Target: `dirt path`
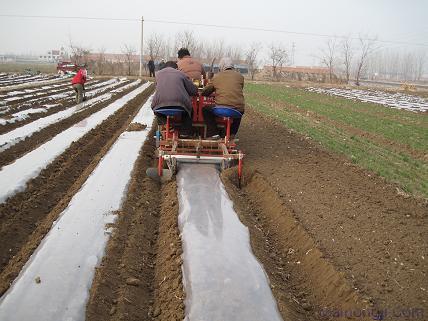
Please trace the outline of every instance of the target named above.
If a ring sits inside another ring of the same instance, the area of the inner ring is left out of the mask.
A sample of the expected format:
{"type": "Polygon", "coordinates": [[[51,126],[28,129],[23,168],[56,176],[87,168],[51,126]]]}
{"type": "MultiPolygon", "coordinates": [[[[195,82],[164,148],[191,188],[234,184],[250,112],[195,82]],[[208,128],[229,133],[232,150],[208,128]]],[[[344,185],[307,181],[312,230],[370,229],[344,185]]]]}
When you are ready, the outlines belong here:
{"type": "MultiPolygon", "coordinates": [[[[281,125],[249,109],[245,116],[239,135],[241,148],[246,152],[246,166],[257,172],[258,182],[250,186],[250,199],[256,199],[255,211],[245,214],[246,220],[257,219],[257,207],[269,214],[274,208],[269,208],[270,203],[265,201],[273,193],[277,194],[283,210],[292,213],[298,227],[308,235],[327,264],[345,279],[344,288],[352,289],[359,301],[380,310],[407,309],[427,309],[427,276],[428,266],[426,258],[428,237],[427,218],[428,208],[426,202],[397,194],[397,187],[385,183],[381,178],[351,165],[346,159],[332,155],[322,150],[315,144],[289,131],[281,125]],[[256,188],[264,180],[271,191],[256,188]]],[[[283,253],[278,257],[289,261],[288,254],[282,251],[288,246],[293,249],[308,250],[307,242],[296,236],[295,240],[287,240],[287,234],[280,234],[275,236],[270,252],[283,253]],[[284,241],[290,245],[281,246],[284,241]]],[[[262,225],[267,224],[267,229],[261,229],[266,234],[270,225],[281,231],[287,231],[287,224],[282,222],[284,217],[280,216],[262,219],[262,225]]],[[[312,292],[308,297],[316,303],[323,303],[319,296],[316,287],[327,289],[325,282],[334,282],[328,279],[312,284],[312,292]]],[[[330,303],[338,303],[330,297],[330,303]]]]}
{"type": "Polygon", "coordinates": [[[120,134],[128,125],[142,104],[153,90],[148,89],[130,101],[113,115],[79,140],[75,142],[61,155],[35,178],[28,183],[26,190],[13,196],[0,206],[0,293],[4,293],[41,240],[51,227],[52,223],[66,206],[72,197],[76,193],[102,157],[120,134]]]}

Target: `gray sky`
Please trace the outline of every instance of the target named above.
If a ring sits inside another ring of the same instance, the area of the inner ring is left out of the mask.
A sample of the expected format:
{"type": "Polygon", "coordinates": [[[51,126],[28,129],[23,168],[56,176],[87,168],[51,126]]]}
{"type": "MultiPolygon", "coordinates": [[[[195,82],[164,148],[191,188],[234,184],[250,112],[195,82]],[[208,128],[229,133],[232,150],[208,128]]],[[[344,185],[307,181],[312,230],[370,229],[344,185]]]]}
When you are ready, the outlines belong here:
{"type": "MultiPolygon", "coordinates": [[[[428,50],[428,1],[424,0],[298,0],[289,1],[285,0],[244,1],[218,0],[212,2],[187,0],[177,1],[85,0],[0,0],[0,14],[72,16],[78,16],[112,18],[139,18],[143,15],[146,20],[174,21],[250,27],[309,33],[357,36],[361,33],[387,40],[427,44],[423,47],[398,44],[381,44],[382,46],[399,50],[428,50]]],[[[0,53],[40,53],[68,45],[70,37],[77,45],[88,47],[95,51],[102,47],[106,48],[107,52],[120,52],[123,44],[131,44],[139,49],[140,25],[138,21],[110,21],[0,17],[0,53]]],[[[293,41],[296,45],[295,60],[296,65],[316,64],[315,56],[327,38],[272,32],[253,31],[159,23],[147,21],[144,26],[146,36],[154,32],[173,37],[178,32],[191,29],[198,39],[224,39],[226,44],[238,44],[244,47],[256,40],[266,46],[274,42],[290,48],[293,41]]]]}

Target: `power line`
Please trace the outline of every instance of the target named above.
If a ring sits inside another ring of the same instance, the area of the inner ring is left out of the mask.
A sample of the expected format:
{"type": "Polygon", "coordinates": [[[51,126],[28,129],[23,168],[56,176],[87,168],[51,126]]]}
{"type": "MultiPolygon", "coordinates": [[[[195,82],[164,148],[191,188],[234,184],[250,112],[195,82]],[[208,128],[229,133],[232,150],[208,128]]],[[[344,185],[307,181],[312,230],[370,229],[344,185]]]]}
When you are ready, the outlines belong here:
{"type": "MultiPolygon", "coordinates": [[[[291,34],[303,36],[346,39],[371,41],[380,43],[384,43],[401,45],[424,46],[428,47],[428,43],[416,43],[400,41],[386,40],[382,40],[374,38],[355,37],[351,37],[340,35],[336,35],[316,33],[302,32],[257,27],[239,26],[224,25],[200,23],[184,22],[164,20],[145,19],[145,22],[168,24],[184,25],[228,29],[251,31],[269,32],[278,33],[291,34]]],[[[1,17],[22,18],[36,18],[59,19],[97,20],[102,21],[125,21],[140,22],[142,19],[132,18],[109,18],[97,17],[75,16],[58,16],[36,15],[22,15],[0,14],[1,17]]]]}
{"type": "Polygon", "coordinates": [[[130,18],[110,18],[96,17],[74,16],[58,16],[36,15],[25,15],[5,14],[0,14],[1,17],[22,18],[36,18],[57,19],[64,19],[85,20],[90,20],[111,21],[141,21],[140,19],[130,18]]]}

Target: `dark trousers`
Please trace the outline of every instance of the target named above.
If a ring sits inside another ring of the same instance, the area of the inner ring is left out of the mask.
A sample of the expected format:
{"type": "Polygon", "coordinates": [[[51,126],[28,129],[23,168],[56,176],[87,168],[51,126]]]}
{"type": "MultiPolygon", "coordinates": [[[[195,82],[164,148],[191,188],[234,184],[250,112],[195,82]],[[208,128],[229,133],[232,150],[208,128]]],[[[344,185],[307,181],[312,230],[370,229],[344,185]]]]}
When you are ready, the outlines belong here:
{"type": "MultiPolygon", "coordinates": [[[[207,137],[210,137],[216,135],[220,135],[219,129],[217,128],[216,117],[212,111],[212,107],[204,107],[202,110],[205,124],[207,125],[207,137]]],[[[240,126],[241,118],[234,118],[232,123],[231,126],[231,135],[236,135],[240,126]]],[[[223,137],[227,133],[223,132],[225,133],[221,133],[223,137]]]]}
{"type": "MultiPolygon", "coordinates": [[[[180,135],[192,135],[192,120],[190,116],[186,113],[183,113],[183,115],[181,119],[180,131],[180,135]]],[[[163,115],[159,114],[156,114],[157,121],[158,125],[166,125],[166,123],[167,117],[163,115]]]]}
{"type": "Polygon", "coordinates": [[[76,95],[75,99],[78,104],[84,101],[85,91],[84,85],[79,83],[77,84],[73,84],[72,86],[75,91],[76,95]]]}
{"type": "Polygon", "coordinates": [[[149,77],[155,77],[155,70],[153,69],[149,69],[149,77]]]}

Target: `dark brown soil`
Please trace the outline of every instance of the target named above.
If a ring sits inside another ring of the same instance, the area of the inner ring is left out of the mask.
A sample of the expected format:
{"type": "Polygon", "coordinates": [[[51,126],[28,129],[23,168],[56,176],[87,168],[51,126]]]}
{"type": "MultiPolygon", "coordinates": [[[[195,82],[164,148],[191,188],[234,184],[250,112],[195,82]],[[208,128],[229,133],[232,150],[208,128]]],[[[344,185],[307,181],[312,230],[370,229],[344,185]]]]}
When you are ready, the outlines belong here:
{"type": "Polygon", "coordinates": [[[154,265],[156,258],[156,243],[158,232],[160,209],[159,199],[160,193],[160,185],[145,176],[145,169],[152,165],[155,147],[152,139],[144,145],[136,162],[125,202],[117,220],[114,225],[114,232],[108,243],[106,253],[100,266],[96,271],[87,306],[86,320],[91,321],[100,320],[144,320],[148,319],[151,304],[153,304],[153,281],[155,272],[154,265]],[[130,285],[130,278],[136,279],[136,285],[130,285]]]}
{"type": "Polygon", "coordinates": [[[159,184],[146,177],[145,170],[152,165],[155,148],[153,139],[150,139],[145,145],[136,163],[125,203],[117,221],[114,225],[114,233],[108,244],[106,253],[101,265],[97,270],[91,291],[90,299],[87,306],[86,321],[107,320],[184,320],[183,288],[181,282],[181,243],[177,224],[178,206],[175,181],[167,184],[160,188],[159,184]],[[133,282],[138,283],[138,286],[128,284],[133,282]]]}
{"type": "MultiPolygon", "coordinates": [[[[252,250],[265,269],[283,320],[348,320],[336,314],[365,311],[365,315],[352,318],[359,320],[372,320],[374,312],[381,311],[388,314],[385,320],[412,320],[396,314],[423,309],[427,313],[428,266],[427,262],[428,228],[427,223],[428,205],[426,201],[398,194],[396,187],[373,174],[352,165],[347,159],[330,154],[311,141],[290,131],[281,124],[248,108],[242,122],[239,134],[239,146],[246,153],[244,179],[241,190],[236,187],[236,168],[223,173],[223,180],[241,221],[250,229],[252,250]]],[[[181,243],[177,225],[178,205],[175,181],[162,186],[146,177],[145,170],[154,163],[154,143],[151,137],[145,144],[135,165],[126,200],[113,226],[114,232],[108,243],[106,254],[96,272],[87,307],[87,320],[184,320],[184,297],[181,272],[181,243]]],[[[130,105],[76,143],[30,183],[26,191],[15,196],[0,208],[0,257],[3,271],[0,275],[1,294],[5,290],[60,212],[117,136],[130,122],[129,115],[137,112],[130,105]]],[[[144,93],[138,102],[147,97],[144,93]]]]}
{"type": "Polygon", "coordinates": [[[140,131],[144,130],[147,126],[147,125],[139,123],[132,123],[128,126],[127,131],[140,131]]]}
{"type": "Polygon", "coordinates": [[[154,320],[162,320],[179,321],[184,320],[184,291],[182,281],[182,272],[181,268],[182,264],[182,253],[181,240],[179,235],[178,220],[178,201],[175,181],[166,184],[163,188],[161,196],[162,202],[161,213],[159,225],[159,236],[156,249],[157,249],[156,263],[154,285],[154,303],[151,315],[154,320]]]}
{"type": "MultiPolygon", "coordinates": [[[[45,112],[29,114],[27,118],[18,122],[10,123],[0,126],[0,134],[6,133],[40,118],[48,116],[76,105],[75,101],[69,97],[64,99],[60,99],[54,102],[62,105],[50,109],[45,112]]],[[[9,116],[13,113],[20,111],[25,110],[32,108],[36,108],[45,103],[52,103],[53,101],[46,97],[46,99],[34,103],[22,105],[21,107],[17,108],[12,107],[10,112],[4,115],[4,117],[9,116]]],[[[113,88],[110,88],[100,92],[94,97],[99,96],[107,92],[112,90],[113,88]]],[[[127,84],[126,81],[119,86],[114,88],[118,88],[127,84]]],[[[73,90],[69,87],[62,91],[70,91],[73,90]]],[[[124,93],[118,93],[115,95],[122,94],[124,93]]],[[[93,106],[89,107],[90,110],[93,106]]]]}
{"type": "MultiPolygon", "coordinates": [[[[20,98],[13,101],[11,107],[13,107],[9,111],[5,113],[6,115],[14,112],[19,111],[19,109],[15,109],[14,106],[25,102],[32,99],[33,98],[40,98],[59,93],[66,91],[67,89],[70,90],[70,79],[65,80],[67,81],[63,81],[55,83],[57,85],[62,85],[49,89],[44,90],[40,87],[44,87],[42,86],[34,86],[30,88],[30,87],[24,88],[27,89],[37,89],[40,91],[32,93],[24,92],[22,94],[18,94],[13,96],[15,98],[20,98]],[[30,97],[25,97],[23,96],[34,94],[38,96],[36,96],[29,98],[30,97]],[[56,91],[53,94],[52,91],[56,91]]],[[[2,94],[7,94],[7,92],[3,92],[2,94]]],[[[12,92],[16,90],[11,90],[12,92]]]]}
{"type": "Polygon", "coordinates": [[[33,150],[63,131],[102,109],[106,107],[115,100],[125,95],[135,89],[135,87],[124,90],[125,91],[119,93],[113,94],[111,99],[98,104],[96,104],[82,111],[44,128],[27,137],[23,140],[12,146],[1,153],[0,154],[0,168],[8,164],[21,157],[25,154],[33,150]]]}
{"type": "MultiPolygon", "coordinates": [[[[323,260],[314,261],[318,266],[323,262],[332,268],[332,276],[339,274],[344,287],[338,285],[325,270],[318,271],[318,279],[313,279],[309,302],[316,304],[330,306],[341,301],[335,297],[326,285],[325,281],[332,282],[342,290],[341,298],[349,297],[375,308],[392,311],[396,309],[427,309],[428,267],[426,258],[428,237],[427,219],[428,207],[425,201],[399,195],[396,188],[375,175],[350,164],[346,159],[332,155],[302,137],[289,131],[280,124],[249,109],[245,116],[239,135],[241,148],[246,152],[245,165],[258,172],[256,181],[272,187],[269,192],[260,188],[259,183],[249,183],[249,191],[244,190],[255,203],[255,212],[249,211],[245,216],[257,220],[257,208],[267,216],[272,215],[270,221],[278,231],[270,251],[280,254],[284,249],[281,244],[307,251],[310,245],[299,236],[292,235],[293,239],[287,241],[290,227],[290,223],[281,223],[285,218],[278,214],[272,214],[274,209],[270,194],[275,193],[281,202],[282,211],[293,213],[296,226],[307,234],[316,246],[310,253],[320,251],[323,260]],[[318,287],[329,295],[323,299],[318,287]],[[347,289],[353,289],[354,294],[347,289]]],[[[302,267],[305,262],[299,258],[302,267]]],[[[272,233],[273,227],[266,230],[272,233]]],[[[262,224],[270,223],[268,219],[262,224]]],[[[284,260],[288,257],[280,256],[284,260]]],[[[238,202],[239,197],[233,201],[238,202]]]]}
{"type": "Polygon", "coordinates": [[[70,147],[35,178],[28,182],[26,190],[13,196],[0,206],[0,293],[4,293],[12,280],[16,277],[23,265],[45,235],[49,230],[53,222],[67,205],[72,196],[76,193],[102,157],[117,138],[126,128],[142,104],[152,91],[154,87],[150,88],[132,100],[110,117],[79,140],[73,143],[70,147]]]}

